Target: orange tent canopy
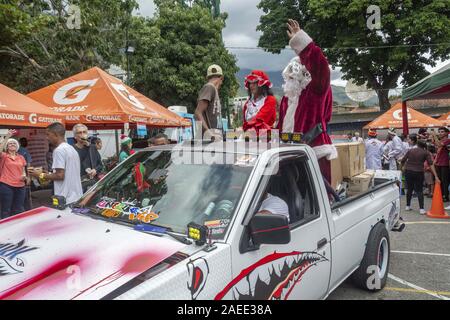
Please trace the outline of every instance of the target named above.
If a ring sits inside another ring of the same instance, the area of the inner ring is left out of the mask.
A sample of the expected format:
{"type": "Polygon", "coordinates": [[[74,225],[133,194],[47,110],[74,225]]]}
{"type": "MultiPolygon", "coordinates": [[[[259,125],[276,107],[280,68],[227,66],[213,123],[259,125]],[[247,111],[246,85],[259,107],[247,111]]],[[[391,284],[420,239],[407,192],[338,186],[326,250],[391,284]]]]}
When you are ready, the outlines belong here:
{"type": "Polygon", "coordinates": [[[59,122],[64,123],[64,115],[51,110],[46,106],[12,89],[0,83],[0,125],[12,127],[46,127],[54,122],[59,122]]]}
{"type": "Polygon", "coordinates": [[[441,121],[443,125],[448,126],[450,125],[450,112],[447,113],[443,115],[439,118],[437,119],[441,121]]]}
{"type": "Polygon", "coordinates": [[[116,127],[125,123],[139,123],[159,127],[178,127],[191,125],[185,119],[170,111],[124,84],[119,80],[97,67],[95,67],[49,86],[30,93],[29,97],[47,105],[55,111],[65,114],[67,124],[83,123],[89,126],[112,126],[116,127]]]}
{"type": "MultiPolygon", "coordinates": [[[[364,127],[364,129],[376,129],[403,128],[402,113],[402,104],[398,103],[385,113],[364,127]]],[[[411,108],[407,108],[408,112],[408,122],[410,128],[437,127],[442,127],[442,122],[426,115],[416,110],[411,108]]]]}

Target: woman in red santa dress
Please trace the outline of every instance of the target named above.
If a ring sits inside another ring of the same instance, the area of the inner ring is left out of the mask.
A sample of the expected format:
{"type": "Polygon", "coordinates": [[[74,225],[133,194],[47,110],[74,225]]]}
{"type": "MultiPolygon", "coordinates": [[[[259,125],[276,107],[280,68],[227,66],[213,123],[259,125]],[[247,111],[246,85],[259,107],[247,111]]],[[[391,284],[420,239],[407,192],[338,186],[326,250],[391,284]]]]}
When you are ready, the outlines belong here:
{"type": "Polygon", "coordinates": [[[333,100],[330,79],[330,70],[328,62],[319,46],[317,46],[305,31],[301,30],[297,21],[289,20],[288,27],[288,34],[290,38],[290,45],[297,55],[289,64],[283,72],[284,83],[283,87],[285,95],[281,101],[280,110],[280,120],[278,126],[279,132],[300,133],[309,137],[311,141],[305,141],[313,148],[316,153],[322,173],[326,180],[331,181],[331,166],[329,160],[337,158],[337,152],[327,132],[327,125],[331,118],[333,100]]]}
{"type": "Polygon", "coordinates": [[[249,93],[249,98],[243,109],[243,128],[245,132],[254,128],[258,134],[260,130],[271,130],[276,120],[276,113],[277,101],[271,90],[272,85],[266,73],[260,70],[255,70],[245,78],[245,86],[249,93]]]}

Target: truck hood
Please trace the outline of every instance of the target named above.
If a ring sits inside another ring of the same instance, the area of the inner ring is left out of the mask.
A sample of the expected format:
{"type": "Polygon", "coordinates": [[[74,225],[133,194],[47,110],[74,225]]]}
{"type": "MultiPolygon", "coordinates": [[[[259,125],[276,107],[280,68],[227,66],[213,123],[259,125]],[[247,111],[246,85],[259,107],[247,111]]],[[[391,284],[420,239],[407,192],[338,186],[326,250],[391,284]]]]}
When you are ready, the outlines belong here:
{"type": "Polygon", "coordinates": [[[0,299],[99,299],[184,248],[183,244],[171,239],[141,233],[128,227],[80,215],[47,208],[40,208],[0,221],[0,299]]]}

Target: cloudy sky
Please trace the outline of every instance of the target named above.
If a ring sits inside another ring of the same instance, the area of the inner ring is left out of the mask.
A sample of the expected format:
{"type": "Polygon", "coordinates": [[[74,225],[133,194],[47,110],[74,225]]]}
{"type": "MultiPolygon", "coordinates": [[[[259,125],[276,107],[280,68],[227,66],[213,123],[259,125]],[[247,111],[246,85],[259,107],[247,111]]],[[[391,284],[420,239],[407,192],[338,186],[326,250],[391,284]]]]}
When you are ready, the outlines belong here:
{"type": "MultiPolygon", "coordinates": [[[[224,42],[227,47],[257,47],[260,32],[256,32],[256,28],[259,23],[259,19],[263,12],[256,7],[260,0],[221,0],[221,10],[228,13],[227,26],[224,30],[224,42]]],[[[240,68],[259,69],[270,71],[282,70],[294,55],[291,50],[286,50],[278,55],[266,53],[261,50],[245,50],[229,49],[238,58],[238,65],[240,68]]],[[[136,13],[145,16],[153,16],[156,9],[152,0],[138,0],[141,9],[136,13]]],[[[345,86],[346,82],[340,78],[339,71],[332,72],[332,83],[336,85],[345,86]]],[[[440,62],[435,68],[428,67],[427,70],[432,72],[442,67],[445,63],[440,62]]]]}

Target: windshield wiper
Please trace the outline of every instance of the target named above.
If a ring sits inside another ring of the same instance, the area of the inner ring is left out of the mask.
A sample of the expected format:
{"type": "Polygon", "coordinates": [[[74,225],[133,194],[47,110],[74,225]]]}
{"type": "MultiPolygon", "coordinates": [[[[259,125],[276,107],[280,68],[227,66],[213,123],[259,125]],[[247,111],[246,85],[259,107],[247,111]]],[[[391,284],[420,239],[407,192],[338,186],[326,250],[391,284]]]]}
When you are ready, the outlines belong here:
{"type": "Polygon", "coordinates": [[[170,236],[176,240],[182,243],[187,245],[191,245],[193,243],[185,237],[177,234],[173,233],[172,229],[168,227],[161,227],[157,225],[151,225],[136,225],[134,229],[138,231],[142,231],[142,232],[151,234],[156,235],[166,234],[170,236]]]}

